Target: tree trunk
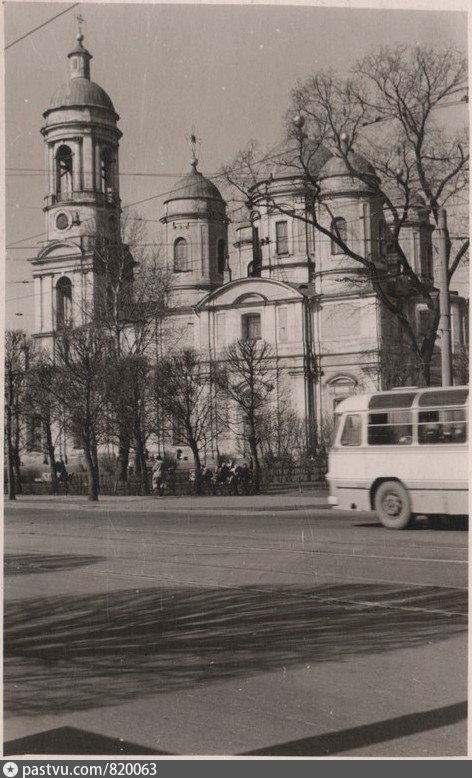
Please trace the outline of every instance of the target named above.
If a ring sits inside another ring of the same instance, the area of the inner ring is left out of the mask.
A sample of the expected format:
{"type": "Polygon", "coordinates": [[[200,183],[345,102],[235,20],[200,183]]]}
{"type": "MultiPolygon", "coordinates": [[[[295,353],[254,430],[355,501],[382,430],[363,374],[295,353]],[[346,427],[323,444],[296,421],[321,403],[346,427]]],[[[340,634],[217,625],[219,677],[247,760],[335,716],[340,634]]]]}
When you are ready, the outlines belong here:
{"type": "Polygon", "coordinates": [[[258,453],[255,432],[253,427],[249,442],[250,446],[251,455],[253,460],[253,479],[254,491],[256,494],[260,493],[261,483],[261,473],[258,453]]]}
{"type": "Polygon", "coordinates": [[[93,444],[90,439],[90,434],[87,433],[84,447],[84,451],[86,462],[88,478],[88,501],[98,501],[99,491],[99,486],[98,467],[96,445],[93,444]]]}
{"type": "Polygon", "coordinates": [[[11,410],[13,402],[13,378],[10,372],[8,377],[9,385],[9,391],[7,409],[6,429],[7,443],[7,449],[8,485],[8,500],[16,500],[15,479],[14,475],[13,454],[12,427],[12,410],[11,410]]]}
{"type": "Polygon", "coordinates": [[[126,482],[128,479],[128,471],[129,459],[130,441],[128,432],[125,427],[120,425],[118,455],[116,473],[116,482],[126,482]]]}
{"type": "Polygon", "coordinates": [[[145,452],[145,447],[141,427],[137,418],[135,424],[135,437],[136,453],[135,455],[137,474],[139,473],[139,477],[142,493],[146,495],[150,495],[150,489],[145,452]]]}
{"type": "Polygon", "coordinates": [[[195,468],[195,490],[198,495],[202,494],[202,483],[203,485],[202,469],[198,446],[195,441],[191,441],[190,446],[193,456],[195,468]]]}
{"type": "Polygon", "coordinates": [[[20,440],[19,417],[18,412],[15,412],[15,421],[13,439],[13,460],[17,494],[22,494],[21,473],[20,440]]]}
{"type": "Polygon", "coordinates": [[[51,487],[53,495],[58,493],[58,483],[56,467],[55,450],[52,438],[50,417],[46,416],[43,419],[43,430],[45,437],[46,445],[46,449],[49,461],[51,477],[51,487]]]}

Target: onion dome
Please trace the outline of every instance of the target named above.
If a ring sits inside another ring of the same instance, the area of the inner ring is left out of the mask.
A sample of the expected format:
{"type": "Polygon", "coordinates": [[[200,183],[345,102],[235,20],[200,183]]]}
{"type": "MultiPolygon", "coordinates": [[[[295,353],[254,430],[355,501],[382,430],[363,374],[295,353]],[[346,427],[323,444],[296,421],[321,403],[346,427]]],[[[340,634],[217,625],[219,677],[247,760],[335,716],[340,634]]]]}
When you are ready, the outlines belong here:
{"type": "Polygon", "coordinates": [[[62,108],[85,107],[101,108],[114,113],[117,118],[114,106],[108,94],[97,84],[90,80],[90,61],[93,57],[82,44],[84,37],[80,32],[77,36],[77,44],[68,55],[70,62],[70,77],[69,82],[60,86],[52,96],[48,110],[44,113],[45,117],[50,111],[62,108]]]}
{"type": "Polygon", "coordinates": [[[191,161],[191,172],[178,181],[172,190],[169,197],[165,202],[184,199],[197,199],[216,200],[223,202],[221,194],[215,184],[205,177],[197,170],[198,160],[194,157],[191,161]]]}

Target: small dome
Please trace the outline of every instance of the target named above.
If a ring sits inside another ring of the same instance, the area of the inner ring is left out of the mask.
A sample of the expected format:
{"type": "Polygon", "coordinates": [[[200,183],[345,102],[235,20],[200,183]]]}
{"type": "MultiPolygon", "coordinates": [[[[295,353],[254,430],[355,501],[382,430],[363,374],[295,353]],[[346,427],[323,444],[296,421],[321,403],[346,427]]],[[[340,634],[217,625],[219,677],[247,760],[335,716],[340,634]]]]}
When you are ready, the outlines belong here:
{"type": "Polygon", "coordinates": [[[422,208],[427,208],[427,206],[425,198],[420,191],[415,191],[411,196],[410,203],[411,207],[422,208]]]}
{"type": "Polygon", "coordinates": [[[192,171],[181,179],[173,188],[169,197],[166,202],[183,199],[210,199],[224,201],[217,187],[208,179],[203,176],[200,172],[196,170],[196,164],[192,166],[192,171]]]}
{"type": "Polygon", "coordinates": [[[351,170],[358,174],[371,176],[377,178],[376,171],[370,162],[362,155],[352,151],[348,153],[349,167],[343,157],[333,156],[325,163],[320,171],[319,176],[320,180],[331,177],[342,176],[348,176],[352,175],[351,170]]]}
{"type": "Polygon", "coordinates": [[[112,102],[110,98],[100,86],[86,78],[72,78],[67,84],[63,84],[54,94],[51,100],[48,111],[64,107],[83,106],[99,107],[116,113],[112,102]]]}
{"type": "MultiPolygon", "coordinates": [[[[304,176],[300,164],[298,148],[287,149],[285,144],[272,150],[270,157],[264,167],[259,183],[270,179],[273,180],[304,176]]],[[[309,165],[310,175],[317,179],[320,171],[325,164],[332,156],[331,152],[325,147],[321,145],[313,152],[309,165]]]]}
{"type": "MultiPolygon", "coordinates": [[[[289,176],[303,175],[300,165],[298,148],[288,151],[286,156],[279,157],[279,161],[272,165],[270,171],[270,175],[273,179],[282,178],[289,176]]],[[[314,179],[318,178],[319,173],[325,164],[332,156],[331,152],[324,146],[320,146],[313,154],[310,160],[309,165],[310,174],[314,179]]]]}

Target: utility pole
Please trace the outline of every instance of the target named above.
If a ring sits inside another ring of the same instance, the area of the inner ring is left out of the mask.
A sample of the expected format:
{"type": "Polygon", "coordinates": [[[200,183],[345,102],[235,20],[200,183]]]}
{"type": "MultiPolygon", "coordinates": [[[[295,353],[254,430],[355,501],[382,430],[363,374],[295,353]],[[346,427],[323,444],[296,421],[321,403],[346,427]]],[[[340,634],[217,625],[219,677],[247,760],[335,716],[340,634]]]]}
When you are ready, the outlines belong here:
{"type": "Polygon", "coordinates": [[[13,447],[13,418],[14,393],[13,384],[14,380],[13,371],[13,367],[9,363],[7,370],[7,374],[8,398],[6,408],[6,426],[7,448],[8,487],[8,500],[16,500],[15,478],[13,460],[14,456],[13,447]]]}
{"type": "Polygon", "coordinates": [[[438,216],[439,260],[438,275],[439,299],[440,320],[439,325],[441,356],[441,374],[443,386],[451,386],[453,382],[452,369],[451,319],[450,310],[450,300],[448,284],[448,268],[447,264],[449,237],[447,225],[447,214],[445,208],[440,208],[438,216]]]}

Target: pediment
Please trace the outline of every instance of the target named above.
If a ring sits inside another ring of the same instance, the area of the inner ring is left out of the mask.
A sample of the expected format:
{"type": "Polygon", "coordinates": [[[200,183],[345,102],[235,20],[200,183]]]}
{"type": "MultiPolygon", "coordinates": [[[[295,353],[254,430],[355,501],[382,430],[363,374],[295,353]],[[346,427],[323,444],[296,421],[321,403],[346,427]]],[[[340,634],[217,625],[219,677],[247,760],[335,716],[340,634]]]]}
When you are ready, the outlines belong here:
{"type": "Polygon", "coordinates": [[[72,242],[60,241],[49,244],[42,249],[37,256],[34,261],[41,261],[66,258],[71,257],[80,257],[82,253],[80,247],[76,244],[72,242]]]}
{"type": "Polygon", "coordinates": [[[200,301],[197,308],[202,309],[216,305],[225,307],[252,304],[266,305],[280,301],[299,300],[303,299],[303,295],[292,285],[269,278],[244,278],[227,283],[212,292],[200,301]]]}

